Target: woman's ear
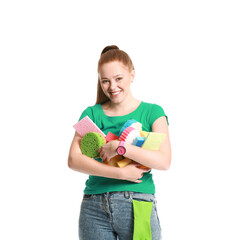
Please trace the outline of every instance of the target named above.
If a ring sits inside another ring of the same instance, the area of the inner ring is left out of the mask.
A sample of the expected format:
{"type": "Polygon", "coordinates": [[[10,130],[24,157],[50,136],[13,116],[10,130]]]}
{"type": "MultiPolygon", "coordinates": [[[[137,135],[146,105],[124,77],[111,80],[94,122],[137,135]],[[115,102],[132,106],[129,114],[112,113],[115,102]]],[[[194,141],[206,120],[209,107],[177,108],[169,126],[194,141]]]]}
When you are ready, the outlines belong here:
{"type": "Polygon", "coordinates": [[[135,78],[135,70],[132,70],[130,74],[131,82],[133,82],[135,78]]]}

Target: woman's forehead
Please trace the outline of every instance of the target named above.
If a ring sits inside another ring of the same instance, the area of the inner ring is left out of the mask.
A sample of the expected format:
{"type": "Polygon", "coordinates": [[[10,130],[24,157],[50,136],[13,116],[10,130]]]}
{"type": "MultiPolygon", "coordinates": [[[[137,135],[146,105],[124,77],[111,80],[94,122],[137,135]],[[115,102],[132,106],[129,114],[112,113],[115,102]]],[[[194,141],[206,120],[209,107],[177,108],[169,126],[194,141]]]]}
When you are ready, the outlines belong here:
{"type": "Polygon", "coordinates": [[[99,74],[103,77],[113,77],[121,74],[123,75],[127,73],[125,72],[129,72],[128,68],[121,63],[122,62],[118,62],[114,61],[116,62],[111,62],[103,64],[99,70],[99,74]]]}

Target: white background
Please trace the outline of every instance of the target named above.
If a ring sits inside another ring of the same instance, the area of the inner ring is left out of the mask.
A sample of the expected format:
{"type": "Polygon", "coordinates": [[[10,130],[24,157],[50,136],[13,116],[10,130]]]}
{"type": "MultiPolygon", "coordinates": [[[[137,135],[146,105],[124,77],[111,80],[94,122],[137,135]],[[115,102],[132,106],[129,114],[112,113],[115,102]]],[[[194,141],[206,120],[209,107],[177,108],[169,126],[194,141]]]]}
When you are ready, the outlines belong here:
{"type": "Polygon", "coordinates": [[[95,103],[97,76],[97,63],[101,51],[106,45],[115,44],[128,53],[132,59],[136,70],[136,79],[131,88],[135,97],[144,101],[157,103],[163,107],[169,118],[169,126],[172,149],[172,165],[168,171],[153,171],[157,190],[158,208],[162,229],[163,240],[202,240],[223,239],[240,240],[239,225],[240,219],[239,174],[240,168],[239,140],[240,136],[239,93],[240,40],[239,27],[240,19],[238,1],[215,1],[211,0],[193,1],[124,1],[55,1],[51,0],[31,1],[19,1],[3,0],[0,4],[0,102],[1,106],[0,129],[0,192],[0,239],[7,240],[12,239],[39,240],[66,239],[77,240],[78,218],[82,193],[87,176],[71,170],[67,167],[68,152],[74,132],[73,126],[77,121],[81,113],[86,107],[95,103]]]}

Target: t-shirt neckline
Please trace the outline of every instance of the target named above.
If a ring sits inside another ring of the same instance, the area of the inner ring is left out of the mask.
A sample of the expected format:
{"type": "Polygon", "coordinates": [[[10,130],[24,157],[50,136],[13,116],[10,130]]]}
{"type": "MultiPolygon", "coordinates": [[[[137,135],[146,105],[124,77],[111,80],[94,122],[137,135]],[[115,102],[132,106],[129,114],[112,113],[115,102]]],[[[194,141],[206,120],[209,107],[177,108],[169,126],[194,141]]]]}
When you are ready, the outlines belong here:
{"type": "Polygon", "coordinates": [[[144,102],[142,101],[141,101],[137,108],[131,112],[125,115],[117,116],[110,116],[106,115],[103,109],[101,104],[99,104],[101,110],[104,116],[108,117],[109,118],[119,118],[128,116],[132,114],[140,109],[144,102]]]}

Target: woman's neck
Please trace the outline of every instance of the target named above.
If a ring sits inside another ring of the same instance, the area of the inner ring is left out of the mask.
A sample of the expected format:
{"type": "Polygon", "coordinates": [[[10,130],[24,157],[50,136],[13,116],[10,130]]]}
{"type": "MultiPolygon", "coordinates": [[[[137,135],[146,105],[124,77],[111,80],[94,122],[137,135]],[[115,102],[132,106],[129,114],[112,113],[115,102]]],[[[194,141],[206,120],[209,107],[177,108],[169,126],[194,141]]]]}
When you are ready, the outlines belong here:
{"type": "Polygon", "coordinates": [[[130,113],[136,109],[140,105],[141,101],[138,100],[132,97],[133,98],[127,99],[119,103],[107,102],[106,104],[102,105],[102,107],[106,115],[111,116],[117,116],[126,115],[130,113]]]}

